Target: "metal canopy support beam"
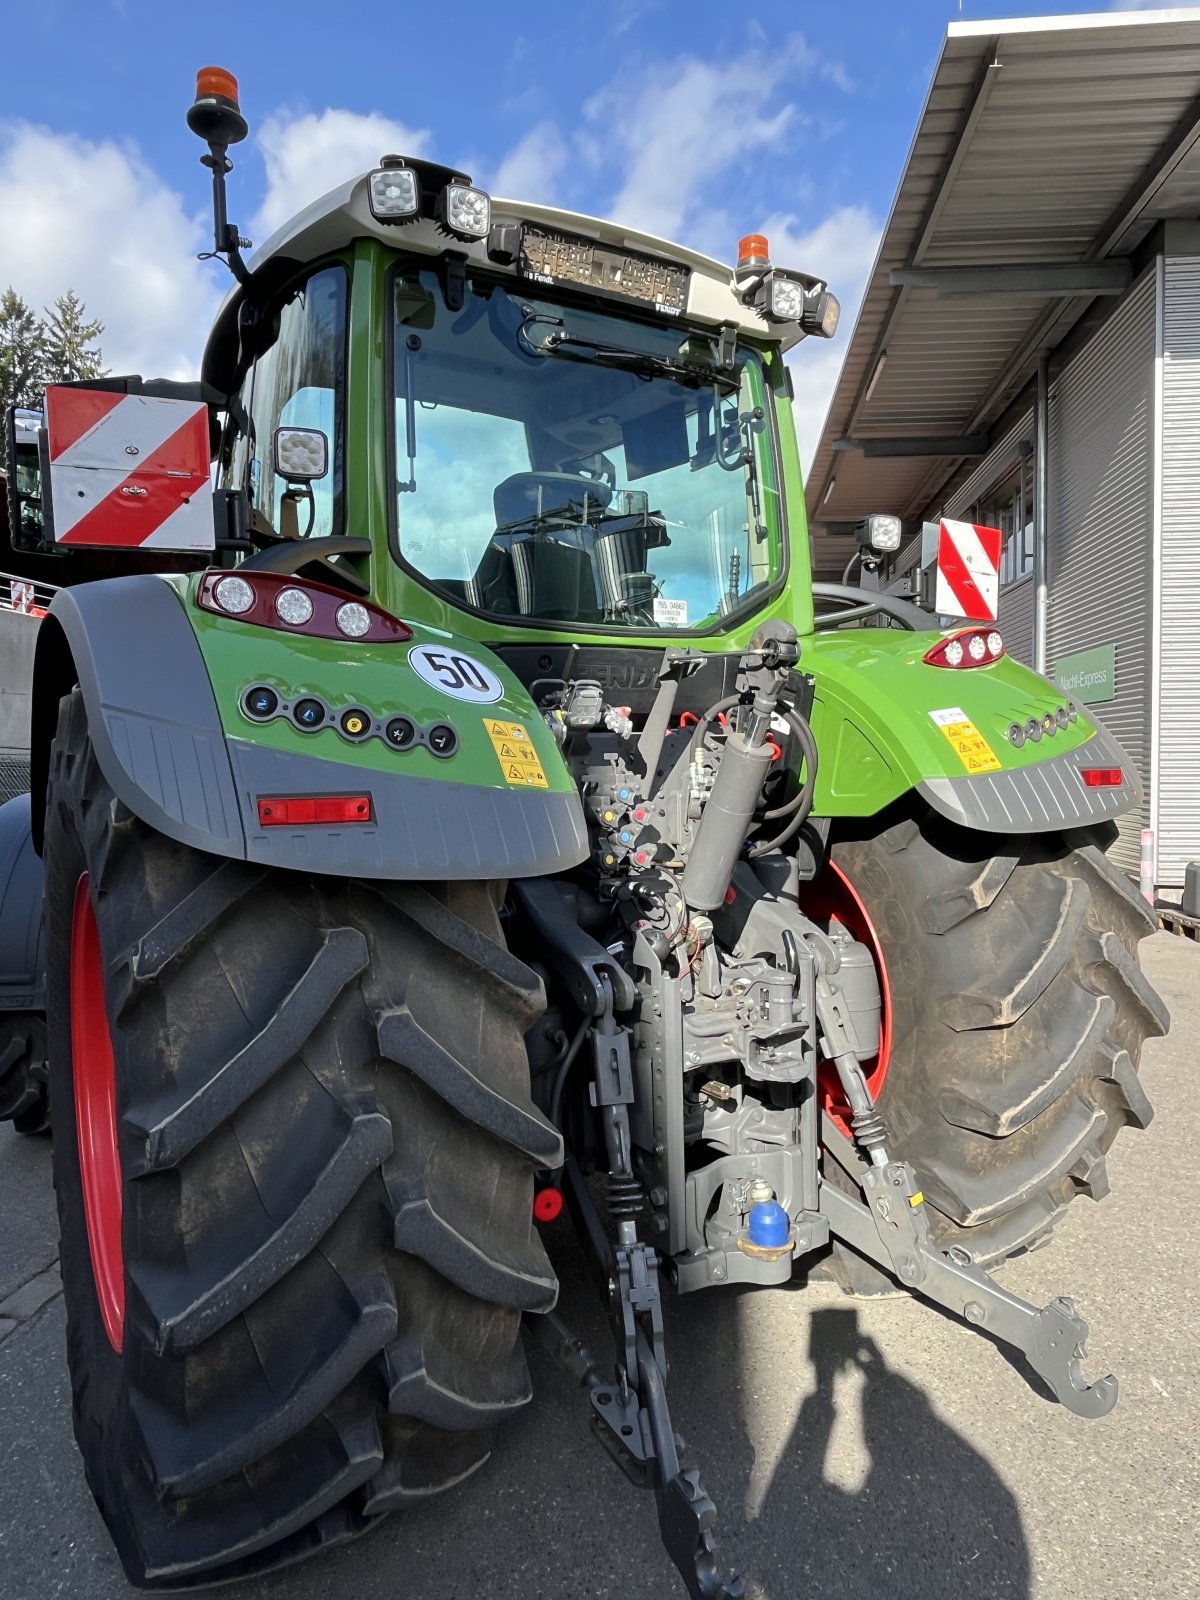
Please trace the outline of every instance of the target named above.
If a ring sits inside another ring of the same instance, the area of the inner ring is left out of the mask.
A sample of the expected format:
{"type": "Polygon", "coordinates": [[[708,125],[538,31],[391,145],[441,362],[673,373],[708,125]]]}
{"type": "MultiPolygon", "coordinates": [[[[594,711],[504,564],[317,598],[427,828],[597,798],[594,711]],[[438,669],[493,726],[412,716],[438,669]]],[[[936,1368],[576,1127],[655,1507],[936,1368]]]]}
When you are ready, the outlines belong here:
{"type": "Polygon", "coordinates": [[[1191,153],[1200,140],[1200,95],[1190,105],[1167,138],[1106,222],[1098,234],[1089,255],[1097,258],[1105,256],[1120,244],[1124,235],[1151,203],[1159,191],[1191,153]]]}
{"type": "Polygon", "coordinates": [[[1039,263],[987,266],[900,267],[891,269],[890,280],[893,287],[919,287],[936,289],[940,297],[986,294],[999,295],[1114,295],[1122,293],[1132,282],[1132,264],[1125,259],[1078,263],[1039,263]]]}
{"type": "Polygon", "coordinates": [[[990,447],[991,436],[988,432],[963,436],[842,438],[831,442],[834,452],[860,451],[865,458],[933,457],[974,457],[984,455],[990,447]]]}
{"type": "Polygon", "coordinates": [[[1038,359],[1035,416],[1034,509],[1034,604],[1033,637],[1034,670],[1045,676],[1047,655],[1047,537],[1048,511],[1048,389],[1049,351],[1043,348],[1038,359]]]}
{"type": "Polygon", "coordinates": [[[983,112],[1003,70],[1000,62],[994,59],[998,41],[994,38],[987,47],[987,52],[992,58],[977,80],[970,106],[960,128],[951,156],[922,225],[921,232],[912,253],[912,263],[919,266],[931,241],[942,210],[953,190],[955,179],[968,152],[983,112]]]}

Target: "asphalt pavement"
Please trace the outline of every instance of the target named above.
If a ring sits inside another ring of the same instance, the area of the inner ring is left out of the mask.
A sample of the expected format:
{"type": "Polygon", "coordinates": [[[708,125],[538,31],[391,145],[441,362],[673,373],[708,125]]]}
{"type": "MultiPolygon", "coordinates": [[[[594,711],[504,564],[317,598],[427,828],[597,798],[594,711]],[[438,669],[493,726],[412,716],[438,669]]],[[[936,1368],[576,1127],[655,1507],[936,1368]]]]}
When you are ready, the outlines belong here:
{"type": "MultiPolygon", "coordinates": [[[[908,1297],[852,1303],[825,1284],[785,1291],[702,1293],[669,1306],[673,1412],[718,1507],[722,1561],[745,1575],[749,1600],[966,1600],[1087,1596],[1089,1600],[1181,1600],[1200,1595],[1200,1548],[1195,1513],[1200,1494],[1200,1295],[1189,1155],[1200,1121],[1194,1096],[1200,1019],[1200,946],[1164,933],[1143,945],[1144,965],[1175,1015],[1171,1035],[1146,1047],[1142,1073],[1158,1113],[1148,1132],[1123,1134],[1109,1160],[1113,1194],[1101,1204],[1078,1200],[1052,1246],[1011,1265],[1005,1283],[1038,1303],[1069,1292],[1091,1325],[1089,1375],[1119,1374],[1122,1394],[1114,1414],[1095,1423],[1078,1419],[1031,1391],[992,1344],[908,1297]]],[[[357,1543],[221,1596],[261,1600],[558,1600],[581,1596],[665,1600],[684,1594],[658,1544],[652,1497],[628,1484],[589,1436],[579,1395],[534,1351],[535,1404],[500,1436],[493,1458],[470,1484],[419,1511],[390,1519],[357,1543]]],[[[87,1490],[72,1436],[48,1143],[5,1130],[0,1133],[0,1589],[3,1600],[133,1600],[87,1490]]],[[[599,1349],[603,1333],[571,1235],[560,1222],[550,1242],[563,1283],[561,1307],[599,1349]]]]}

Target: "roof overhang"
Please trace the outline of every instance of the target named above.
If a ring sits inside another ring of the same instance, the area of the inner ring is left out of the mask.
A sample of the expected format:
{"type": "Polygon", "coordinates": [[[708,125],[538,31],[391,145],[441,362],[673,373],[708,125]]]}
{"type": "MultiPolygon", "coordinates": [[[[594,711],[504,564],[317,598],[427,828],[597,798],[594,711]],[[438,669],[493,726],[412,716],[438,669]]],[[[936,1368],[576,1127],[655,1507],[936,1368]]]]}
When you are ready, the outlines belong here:
{"type": "Polygon", "coordinates": [[[863,515],[884,510],[916,521],[929,512],[987,448],[999,424],[1032,382],[1040,352],[1057,348],[1093,306],[1110,302],[1129,285],[1160,221],[1200,216],[1200,8],[951,24],[938,61],[808,477],[808,503],[817,573],[841,571],[849,551],[845,534],[863,515]]]}

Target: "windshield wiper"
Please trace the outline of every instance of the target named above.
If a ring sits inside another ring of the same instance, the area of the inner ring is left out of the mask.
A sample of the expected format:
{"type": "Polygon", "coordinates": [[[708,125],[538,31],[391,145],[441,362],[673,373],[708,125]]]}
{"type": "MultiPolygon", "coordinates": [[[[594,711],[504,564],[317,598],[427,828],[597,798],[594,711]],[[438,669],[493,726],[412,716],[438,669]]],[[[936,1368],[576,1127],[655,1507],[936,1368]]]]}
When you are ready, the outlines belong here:
{"type": "Polygon", "coordinates": [[[740,384],[735,370],[687,363],[674,358],[636,350],[574,334],[559,325],[538,342],[529,339],[526,322],[521,331],[522,341],[531,353],[542,355],[562,354],[571,359],[590,360],[601,364],[616,366],[647,378],[662,376],[696,387],[720,384],[734,391],[740,384]]]}

